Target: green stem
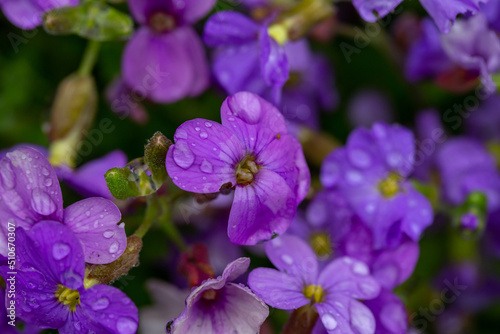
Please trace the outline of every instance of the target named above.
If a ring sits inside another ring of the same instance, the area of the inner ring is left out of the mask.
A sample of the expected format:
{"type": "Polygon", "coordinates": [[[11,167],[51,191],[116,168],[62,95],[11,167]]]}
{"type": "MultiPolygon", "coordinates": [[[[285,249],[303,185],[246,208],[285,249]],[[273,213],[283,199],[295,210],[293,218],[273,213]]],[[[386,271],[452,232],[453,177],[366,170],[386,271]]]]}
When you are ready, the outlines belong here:
{"type": "Polygon", "coordinates": [[[170,206],[170,202],[165,201],[160,203],[161,207],[162,207],[163,213],[158,219],[159,220],[163,230],[170,240],[172,240],[178,248],[182,251],[186,251],[187,247],[180,233],[177,228],[172,221],[170,213],[171,213],[170,206]]]}
{"type": "MultiPolygon", "coordinates": [[[[154,221],[158,216],[159,210],[157,200],[151,197],[147,197],[147,204],[146,213],[142,223],[141,224],[134,233],[134,235],[139,236],[137,237],[143,238],[147,232],[148,232],[154,221]]],[[[151,196],[155,196],[154,194],[151,196]]]]}
{"type": "Polygon", "coordinates": [[[78,73],[83,76],[85,75],[89,75],[92,71],[95,65],[100,48],[101,42],[92,40],[89,40],[86,48],[79,68],[78,73]]]}

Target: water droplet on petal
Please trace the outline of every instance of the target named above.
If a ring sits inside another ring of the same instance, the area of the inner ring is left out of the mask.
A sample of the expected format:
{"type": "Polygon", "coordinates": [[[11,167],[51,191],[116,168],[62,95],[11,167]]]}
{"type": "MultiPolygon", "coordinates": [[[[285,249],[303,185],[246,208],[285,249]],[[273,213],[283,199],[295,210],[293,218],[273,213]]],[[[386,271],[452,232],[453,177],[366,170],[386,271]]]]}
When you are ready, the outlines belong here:
{"type": "Polygon", "coordinates": [[[85,213],[88,218],[90,215],[90,211],[86,211],[86,213],[85,213]]]}
{"type": "Polygon", "coordinates": [[[233,117],[229,117],[228,120],[232,122],[233,121],[235,121],[235,118],[233,117]]]}
{"type": "Polygon", "coordinates": [[[183,129],[177,129],[177,130],[174,136],[174,139],[178,140],[179,139],[187,139],[188,137],[187,131],[183,129]]]}
{"type": "Polygon", "coordinates": [[[366,152],[362,150],[358,149],[353,149],[348,151],[349,157],[352,164],[357,167],[362,168],[366,168],[370,166],[371,164],[371,160],[370,155],[366,152]]]}
{"type": "Polygon", "coordinates": [[[116,253],[118,251],[119,245],[117,241],[114,241],[111,245],[109,249],[109,252],[112,254],[116,253]]]}
{"type": "Polygon", "coordinates": [[[203,139],[204,139],[208,138],[208,134],[206,132],[202,132],[198,135],[203,139]]]}
{"type": "Polygon", "coordinates": [[[46,216],[51,214],[56,211],[57,207],[55,203],[49,195],[44,191],[39,188],[35,188],[32,192],[31,205],[32,209],[39,214],[46,216]]]}
{"type": "Polygon", "coordinates": [[[353,185],[357,185],[361,183],[363,181],[363,177],[362,174],[357,171],[353,170],[346,172],[346,178],[349,184],[353,185]]]}
{"type": "Polygon", "coordinates": [[[338,324],[334,317],[331,314],[327,313],[321,316],[321,318],[323,324],[327,330],[334,330],[337,326],[338,324]]]}
{"type": "Polygon", "coordinates": [[[325,186],[329,187],[333,186],[338,182],[340,175],[340,171],[339,167],[337,163],[330,162],[326,162],[323,167],[323,171],[321,177],[321,179],[325,186]]]}
{"type": "Polygon", "coordinates": [[[353,272],[360,275],[367,275],[369,272],[369,270],[365,263],[359,262],[355,262],[352,267],[353,272]]]}
{"type": "Polygon", "coordinates": [[[60,260],[66,257],[69,253],[71,249],[70,248],[68,244],[62,242],[58,242],[54,244],[52,248],[52,254],[55,260],[60,260]]]}
{"type": "Polygon", "coordinates": [[[102,310],[108,307],[110,302],[109,303],[109,299],[105,297],[99,299],[92,304],[92,309],[95,311],[102,310]]]}
{"type": "Polygon", "coordinates": [[[1,160],[0,165],[0,179],[5,190],[10,190],[14,188],[16,184],[16,179],[14,171],[13,171],[11,163],[10,163],[6,160],[1,160]]]}
{"type": "Polygon", "coordinates": [[[370,295],[374,294],[377,290],[378,290],[376,285],[366,283],[363,283],[359,284],[359,287],[363,293],[370,295]]]}
{"type": "Polygon", "coordinates": [[[49,176],[50,173],[48,169],[44,167],[42,170],[42,174],[45,176],[49,176]]]}
{"type": "Polygon", "coordinates": [[[207,121],[207,122],[204,123],[204,125],[208,128],[212,127],[212,123],[207,121]]]}
{"type": "Polygon", "coordinates": [[[200,130],[200,128],[199,127],[195,127],[195,131],[199,132],[200,130]]]}
{"type": "Polygon", "coordinates": [[[97,220],[95,221],[94,222],[93,227],[96,228],[98,227],[99,221],[97,220]]]}
{"type": "Polygon", "coordinates": [[[113,231],[109,230],[107,232],[106,230],[103,234],[104,237],[108,239],[114,236],[116,234],[113,231]]]}
{"type": "Polygon", "coordinates": [[[285,254],[281,256],[282,261],[286,263],[288,265],[292,265],[293,263],[294,262],[292,257],[286,254],[285,254]]]}
{"type": "Polygon", "coordinates": [[[187,142],[183,141],[180,141],[174,145],[174,149],[173,156],[174,162],[180,167],[184,169],[191,167],[194,162],[195,158],[194,154],[188,146],[187,142]]]}
{"type": "Polygon", "coordinates": [[[213,171],[213,165],[205,159],[204,159],[200,166],[200,170],[205,173],[212,173],[213,171]]]}
{"type": "Polygon", "coordinates": [[[136,333],[138,327],[137,322],[130,318],[126,317],[120,317],[117,322],[116,326],[119,334],[132,334],[136,333]]]}
{"type": "Polygon", "coordinates": [[[46,187],[50,187],[53,183],[52,179],[48,178],[44,180],[44,184],[46,187]]]}
{"type": "Polygon", "coordinates": [[[21,157],[22,160],[24,160],[28,157],[24,154],[22,154],[21,157]]]}
{"type": "Polygon", "coordinates": [[[76,321],[78,322],[74,322],[74,328],[78,331],[82,330],[81,329],[81,327],[80,322],[76,321]]]}

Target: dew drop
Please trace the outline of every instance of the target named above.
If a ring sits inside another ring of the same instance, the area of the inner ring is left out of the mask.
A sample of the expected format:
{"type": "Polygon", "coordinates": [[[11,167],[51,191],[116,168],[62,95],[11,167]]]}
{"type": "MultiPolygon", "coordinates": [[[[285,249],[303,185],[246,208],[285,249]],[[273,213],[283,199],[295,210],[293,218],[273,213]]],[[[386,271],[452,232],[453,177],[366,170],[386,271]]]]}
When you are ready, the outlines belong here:
{"type": "Polygon", "coordinates": [[[334,317],[331,314],[327,313],[321,317],[323,324],[327,330],[334,330],[337,326],[338,324],[334,317]]]}
{"type": "Polygon", "coordinates": [[[116,253],[118,251],[119,245],[117,241],[114,241],[111,245],[109,249],[109,252],[112,254],[116,253]]]}
{"type": "Polygon", "coordinates": [[[205,159],[204,159],[200,166],[200,170],[205,173],[207,173],[209,174],[213,172],[213,165],[205,159]]]}
{"type": "Polygon", "coordinates": [[[114,236],[115,233],[113,231],[109,230],[107,232],[106,230],[103,234],[104,237],[108,239],[114,236]]]}
{"type": "Polygon", "coordinates": [[[206,132],[202,132],[198,135],[203,139],[204,139],[208,138],[208,134],[206,132]]]}
{"type": "Polygon", "coordinates": [[[70,248],[68,244],[62,242],[58,242],[54,244],[52,248],[52,254],[55,260],[60,260],[64,258],[69,254],[70,250],[70,248]]]}
{"type": "Polygon", "coordinates": [[[212,123],[211,123],[207,121],[207,122],[204,123],[204,125],[208,128],[212,127],[212,123]]]}
{"type": "Polygon", "coordinates": [[[285,254],[281,256],[282,261],[286,263],[288,265],[292,265],[293,263],[293,258],[290,256],[286,254],[285,254]]]}
{"type": "Polygon", "coordinates": [[[50,187],[53,183],[52,179],[48,178],[44,180],[44,184],[46,187],[50,187]]]}
{"type": "Polygon", "coordinates": [[[369,154],[362,150],[358,149],[351,149],[353,150],[349,150],[349,157],[352,164],[357,167],[362,168],[366,168],[370,166],[371,164],[371,159],[369,154]]]}
{"type": "Polygon", "coordinates": [[[94,222],[93,227],[96,228],[98,228],[99,221],[97,220],[95,221],[94,222]]]}
{"type": "Polygon", "coordinates": [[[14,188],[16,184],[16,179],[15,174],[12,168],[12,165],[6,160],[1,160],[0,165],[0,179],[5,190],[10,190],[14,188]]]}
{"type": "Polygon", "coordinates": [[[195,158],[194,154],[188,146],[188,144],[184,141],[180,141],[174,145],[174,149],[173,156],[174,162],[180,167],[184,169],[191,167],[194,162],[195,158]]]}
{"type": "Polygon", "coordinates": [[[201,129],[199,127],[195,127],[195,131],[199,132],[201,129]]]}
{"type": "Polygon", "coordinates": [[[49,176],[50,173],[48,169],[47,168],[43,168],[42,170],[42,174],[45,176],[49,176]]]}
{"type": "Polygon", "coordinates": [[[228,120],[232,122],[233,121],[235,121],[235,118],[233,117],[229,117],[228,120]]]}
{"type": "Polygon", "coordinates": [[[32,192],[31,205],[32,209],[39,214],[46,216],[52,214],[57,208],[55,203],[49,195],[44,191],[39,188],[35,188],[32,192]]]}
{"type": "Polygon", "coordinates": [[[86,211],[86,213],[85,213],[88,218],[90,215],[90,211],[86,211]]]}
{"type": "Polygon", "coordinates": [[[363,176],[358,172],[354,170],[350,170],[352,171],[348,171],[346,175],[346,178],[349,184],[354,185],[356,185],[362,182],[363,178],[363,176]]]}
{"type": "Polygon", "coordinates": [[[108,307],[110,302],[109,303],[109,299],[105,297],[99,299],[92,304],[92,308],[95,312],[96,311],[102,310],[108,307]]]}
{"type": "Polygon", "coordinates": [[[179,139],[187,139],[188,137],[187,131],[183,129],[177,129],[176,133],[175,133],[174,137],[176,140],[179,139]]]}
{"type": "Polygon", "coordinates": [[[117,322],[116,326],[119,334],[132,334],[136,332],[137,330],[137,322],[136,322],[130,318],[126,317],[120,317],[117,322]]]}
{"type": "Polygon", "coordinates": [[[360,262],[356,262],[355,264],[354,262],[352,269],[354,273],[361,275],[366,275],[369,273],[369,269],[368,268],[364,263],[360,262]]]}
{"type": "Polygon", "coordinates": [[[74,328],[78,331],[82,330],[81,329],[81,327],[80,322],[76,321],[78,322],[74,322],[74,328]]]}

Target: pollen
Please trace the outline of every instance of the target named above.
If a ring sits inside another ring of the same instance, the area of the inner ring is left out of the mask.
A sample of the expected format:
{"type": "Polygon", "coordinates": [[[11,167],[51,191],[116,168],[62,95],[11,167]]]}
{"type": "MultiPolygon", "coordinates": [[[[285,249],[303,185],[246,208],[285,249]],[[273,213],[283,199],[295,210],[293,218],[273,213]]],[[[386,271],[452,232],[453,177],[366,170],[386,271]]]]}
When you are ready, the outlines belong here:
{"type": "Polygon", "coordinates": [[[76,306],[80,304],[80,296],[78,291],[70,289],[60,284],[59,284],[57,289],[55,293],[55,297],[57,298],[59,302],[65,305],[69,306],[70,311],[74,312],[76,310],[76,306]]]}
{"type": "Polygon", "coordinates": [[[306,298],[311,300],[312,303],[319,303],[323,301],[325,296],[325,295],[324,291],[320,285],[309,285],[304,288],[303,293],[306,298]]]}
{"type": "Polygon", "coordinates": [[[282,24],[273,24],[268,28],[268,32],[269,36],[273,38],[278,44],[283,45],[288,41],[288,31],[286,26],[282,24]]]}
{"type": "Polygon", "coordinates": [[[379,190],[381,193],[385,198],[390,198],[397,194],[401,190],[400,188],[400,184],[401,178],[398,174],[392,173],[389,176],[381,181],[380,182],[378,186],[379,190]]]}
{"type": "Polygon", "coordinates": [[[242,185],[247,185],[251,183],[254,179],[255,175],[259,172],[260,166],[255,162],[255,158],[252,156],[248,156],[240,162],[237,168],[236,172],[236,176],[237,184],[242,185]]]}

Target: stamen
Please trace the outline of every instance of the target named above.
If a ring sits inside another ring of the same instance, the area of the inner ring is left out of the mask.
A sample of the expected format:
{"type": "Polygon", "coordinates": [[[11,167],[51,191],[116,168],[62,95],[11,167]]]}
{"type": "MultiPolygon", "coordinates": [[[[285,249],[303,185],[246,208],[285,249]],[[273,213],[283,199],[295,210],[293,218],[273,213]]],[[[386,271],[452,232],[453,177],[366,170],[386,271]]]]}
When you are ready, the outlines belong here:
{"type": "Polygon", "coordinates": [[[237,168],[236,172],[236,176],[237,184],[242,185],[248,185],[254,180],[254,176],[259,172],[260,166],[255,162],[255,158],[252,156],[248,156],[240,162],[237,168]]]}
{"type": "Polygon", "coordinates": [[[323,301],[325,296],[325,295],[324,291],[320,285],[309,285],[304,288],[303,293],[306,298],[310,299],[312,303],[318,303],[323,301]]]}
{"type": "Polygon", "coordinates": [[[58,301],[64,305],[67,305],[72,312],[76,310],[76,306],[80,304],[80,298],[79,293],[77,290],[73,290],[66,287],[61,284],[59,284],[57,289],[55,293],[55,297],[59,300],[58,301]]]}
{"type": "Polygon", "coordinates": [[[333,246],[331,242],[330,236],[326,233],[322,232],[317,232],[319,233],[315,233],[310,236],[310,244],[312,248],[316,255],[320,258],[324,258],[329,256],[332,255],[333,251],[333,246]]]}
{"type": "Polygon", "coordinates": [[[400,190],[400,184],[401,178],[398,174],[392,173],[389,176],[381,181],[380,182],[378,186],[379,190],[384,197],[388,198],[392,197],[397,194],[400,190]]]}

